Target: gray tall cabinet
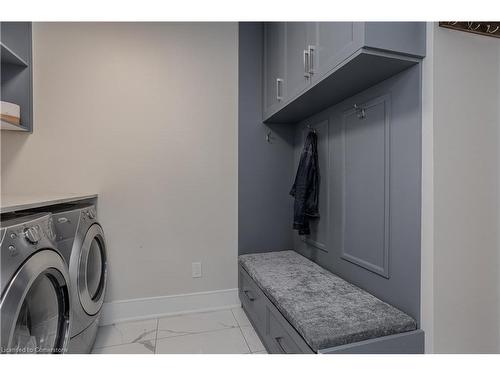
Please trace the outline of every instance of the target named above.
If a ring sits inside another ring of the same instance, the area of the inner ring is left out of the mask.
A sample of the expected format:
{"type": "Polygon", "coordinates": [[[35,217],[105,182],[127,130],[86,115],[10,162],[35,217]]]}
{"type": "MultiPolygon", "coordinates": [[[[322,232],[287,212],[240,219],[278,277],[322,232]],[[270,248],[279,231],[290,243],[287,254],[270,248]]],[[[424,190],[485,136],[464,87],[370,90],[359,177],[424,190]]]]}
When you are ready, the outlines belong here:
{"type": "Polygon", "coordinates": [[[420,323],[420,265],[421,149],[421,63],[426,51],[425,24],[416,22],[272,22],[240,25],[239,146],[239,254],[293,249],[316,263],[407,313],[420,323]],[[294,179],[305,138],[312,127],[317,133],[320,170],[320,218],[311,221],[311,235],[299,236],[292,230],[293,200],[289,192],[294,179]]]}
{"type": "Polygon", "coordinates": [[[279,124],[287,124],[294,130],[292,180],[306,135],[311,127],[317,132],[320,169],[320,219],[311,221],[311,235],[300,238],[294,233],[294,249],[329,269],[418,318],[419,314],[419,299],[420,167],[421,75],[419,63],[425,54],[425,30],[423,22],[286,22],[264,24],[263,103],[263,121],[273,130],[279,124]]]}

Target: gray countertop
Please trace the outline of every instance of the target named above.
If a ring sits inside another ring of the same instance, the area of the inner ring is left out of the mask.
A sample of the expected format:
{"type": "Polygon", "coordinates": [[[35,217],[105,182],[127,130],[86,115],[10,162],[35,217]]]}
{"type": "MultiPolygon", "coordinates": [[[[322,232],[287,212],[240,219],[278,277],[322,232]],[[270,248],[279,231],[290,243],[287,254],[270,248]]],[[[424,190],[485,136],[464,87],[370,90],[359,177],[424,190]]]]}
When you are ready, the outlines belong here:
{"type": "Polygon", "coordinates": [[[74,202],[84,200],[95,199],[99,195],[95,194],[49,194],[45,195],[17,195],[19,196],[9,195],[1,195],[1,206],[0,213],[6,213],[10,212],[36,208],[58,204],[74,202]]]}

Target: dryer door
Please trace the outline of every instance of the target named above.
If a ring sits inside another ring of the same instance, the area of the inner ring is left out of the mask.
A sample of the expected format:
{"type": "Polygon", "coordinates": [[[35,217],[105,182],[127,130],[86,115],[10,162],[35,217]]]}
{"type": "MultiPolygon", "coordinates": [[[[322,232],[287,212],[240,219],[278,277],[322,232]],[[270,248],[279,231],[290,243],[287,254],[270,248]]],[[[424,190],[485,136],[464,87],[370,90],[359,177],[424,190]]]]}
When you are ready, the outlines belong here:
{"type": "Polygon", "coordinates": [[[67,272],[65,263],[58,253],[53,250],[41,250],[30,257],[19,269],[9,283],[5,290],[0,303],[1,329],[1,342],[0,349],[2,353],[62,353],[66,352],[69,335],[70,310],[69,295],[69,276],[67,272]]]}
{"type": "Polygon", "coordinates": [[[78,293],[81,304],[86,313],[93,316],[99,312],[104,300],[107,278],[107,265],[106,248],[103,230],[98,224],[93,224],[86,233],[81,249],[79,262],[78,283],[78,293]]]}

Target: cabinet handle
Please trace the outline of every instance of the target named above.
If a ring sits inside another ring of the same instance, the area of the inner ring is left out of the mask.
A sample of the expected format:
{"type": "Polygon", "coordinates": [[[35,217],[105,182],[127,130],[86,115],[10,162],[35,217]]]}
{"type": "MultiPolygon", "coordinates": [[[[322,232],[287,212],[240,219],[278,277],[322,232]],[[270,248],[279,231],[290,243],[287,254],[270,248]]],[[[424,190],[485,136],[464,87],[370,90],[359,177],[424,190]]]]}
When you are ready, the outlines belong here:
{"type": "Polygon", "coordinates": [[[283,353],[287,353],[281,342],[283,338],[284,337],[276,337],[274,338],[278,345],[280,349],[283,353]]]}
{"type": "Polygon", "coordinates": [[[279,78],[277,78],[276,81],[276,97],[278,101],[281,101],[283,98],[283,92],[282,94],[283,88],[282,90],[283,83],[283,79],[279,78]]]}
{"type": "Polygon", "coordinates": [[[308,50],[304,50],[303,53],[304,75],[305,78],[309,78],[309,69],[310,71],[309,64],[309,60],[310,60],[309,56],[309,52],[308,50]]]}
{"type": "Polygon", "coordinates": [[[247,297],[249,300],[253,302],[255,299],[256,298],[252,296],[250,292],[251,291],[245,290],[244,293],[247,297]]]}
{"type": "Polygon", "coordinates": [[[308,58],[309,56],[308,63],[308,72],[311,76],[314,72],[314,54],[315,46],[311,45],[309,45],[308,48],[308,58]]]}

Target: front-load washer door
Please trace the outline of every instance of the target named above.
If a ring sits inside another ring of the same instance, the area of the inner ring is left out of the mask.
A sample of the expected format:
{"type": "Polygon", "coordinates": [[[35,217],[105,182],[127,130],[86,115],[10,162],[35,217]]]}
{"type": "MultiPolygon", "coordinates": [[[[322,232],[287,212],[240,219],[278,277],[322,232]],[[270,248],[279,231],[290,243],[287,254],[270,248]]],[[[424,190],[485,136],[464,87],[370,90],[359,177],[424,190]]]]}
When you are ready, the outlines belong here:
{"type": "Polygon", "coordinates": [[[78,293],[81,304],[86,313],[93,316],[99,312],[103,304],[107,278],[107,265],[106,248],[103,230],[98,224],[93,224],[88,230],[83,241],[80,254],[78,272],[78,293]]]}
{"type": "Polygon", "coordinates": [[[58,354],[66,352],[69,336],[70,309],[69,294],[69,278],[64,261],[55,250],[41,250],[30,257],[19,269],[10,281],[3,294],[0,304],[1,334],[1,342],[0,349],[2,353],[31,353],[39,354],[50,353],[58,354]]]}

